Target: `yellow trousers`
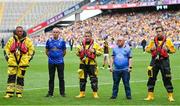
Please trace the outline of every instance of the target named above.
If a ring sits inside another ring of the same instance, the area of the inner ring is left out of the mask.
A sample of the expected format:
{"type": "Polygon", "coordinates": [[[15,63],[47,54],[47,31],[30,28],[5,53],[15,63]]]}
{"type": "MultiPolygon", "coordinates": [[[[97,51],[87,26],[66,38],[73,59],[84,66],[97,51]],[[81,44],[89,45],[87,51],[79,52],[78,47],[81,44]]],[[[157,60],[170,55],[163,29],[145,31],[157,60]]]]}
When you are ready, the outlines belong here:
{"type": "Polygon", "coordinates": [[[6,82],[8,82],[7,86],[6,93],[10,93],[14,94],[15,91],[16,93],[17,94],[21,94],[23,92],[24,80],[24,76],[26,71],[26,67],[8,67],[8,81],[6,82]]]}

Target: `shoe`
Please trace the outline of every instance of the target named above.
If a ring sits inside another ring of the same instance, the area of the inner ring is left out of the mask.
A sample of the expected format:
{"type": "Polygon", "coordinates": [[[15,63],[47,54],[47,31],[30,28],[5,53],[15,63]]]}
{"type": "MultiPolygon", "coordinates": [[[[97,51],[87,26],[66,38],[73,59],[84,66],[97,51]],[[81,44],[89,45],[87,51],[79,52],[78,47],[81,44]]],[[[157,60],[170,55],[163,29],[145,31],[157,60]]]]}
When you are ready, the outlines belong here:
{"type": "Polygon", "coordinates": [[[173,93],[168,93],[168,99],[170,102],[174,102],[175,101],[173,97],[173,93]]]}
{"type": "Polygon", "coordinates": [[[116,97],[115,96],[111,96],[110,99],[116,99],[116,97]]]}
{"type": "Polygon", "coordinates": [[[110,70],[111,68],[109,64],[107,69],[110,70]]]}
{"type": "Polygon", "coordinates": [[[66,95],[64,94],[60,94],[62,97],[66,97],[66,95]]]}
{"type": "Polygon", "coordinates": [[[21,98],[23,97],[22,94],[16,94],[16,97],[21,98]]]}
{"type": "Polygon", "coordinates": [[[104,67],[100,67],[102,69],[106,69],[104,67]]]}
{"type": "Polygon", "coordinates": [[[131,100],[133,98],[130,96],[125,97],[129,100],[131,100]]]}
{"type": "Polygon", "coordinates": [[[13,94],[8,93],[3,97],[5,98],[9,98],[13,97],[13,94]]]}
{"type": "Polygon", "coordinates": [[[75,97],[77,98],[81,98],[85,97],[85,92],[83,91],[81,91],[79,95],[75,97]]]}
{"type": "Polygon", "coordinates": [[[97,92],[93,92],[93,97],[97,99],[98,98],[100,97],[98,95],[97,92]]]}
{"type": "Polygon", "coordinates": [[[48,94],[44,97],[53,97],[53,95],[48,94]]]}
{"type": "Polygon", "coordinates": [[[148,92],[148,94],[147,98],[146,98],[143,100],[149,101],[154,100],[154,93],[152,92],[148,92]]]}

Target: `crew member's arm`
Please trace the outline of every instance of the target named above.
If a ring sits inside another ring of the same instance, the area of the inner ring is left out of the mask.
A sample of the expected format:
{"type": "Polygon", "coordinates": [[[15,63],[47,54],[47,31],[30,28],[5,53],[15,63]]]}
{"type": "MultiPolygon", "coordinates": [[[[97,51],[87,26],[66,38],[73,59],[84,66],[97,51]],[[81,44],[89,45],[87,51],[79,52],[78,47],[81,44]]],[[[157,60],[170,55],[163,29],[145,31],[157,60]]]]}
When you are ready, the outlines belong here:
{"type": "Polygon", "coordinates": [[[9,56],[10,52],[10,48],[13,42],[13,37],[11,37],[6,44],[4,48],[4,55],[6,60],[8,61],[9,56]]]}
{"type": "Polygon", "coordinates": [[[35,51],[34,46],[32,41],[28,38],[28,51],[29,61],[31,61],[32,60],[35,53],[35,51]]]}
{"type": "Polygon", "coordinates": [[[146,52],[150,53],[151,51],[151,50],[155,49],[154,46],[154,41],[152,40],[148,43],[150,44],[146,47],[145,51],[146,49],[146,52]]]}
{"type": "Polygon", "coordinates": [[[166,46],[168,50],[168,53],[175,53],[176,51],[175,47],[174,46],[174,45],[170,39],[167,39],[166,42],[166,46]]]}
{"type": "Polygon", "coordinates": [[[76,49],[76,55],[79,56],[79,54],[81,47],[79,44],[76,49]]]}
{"type": "Polygon", "coordinates": [[[101,46],[95,43],[95,49],[94,47],[96,55],[98,56],[102,55],[103,51],[104,50],[100,47],[101,46]]]}

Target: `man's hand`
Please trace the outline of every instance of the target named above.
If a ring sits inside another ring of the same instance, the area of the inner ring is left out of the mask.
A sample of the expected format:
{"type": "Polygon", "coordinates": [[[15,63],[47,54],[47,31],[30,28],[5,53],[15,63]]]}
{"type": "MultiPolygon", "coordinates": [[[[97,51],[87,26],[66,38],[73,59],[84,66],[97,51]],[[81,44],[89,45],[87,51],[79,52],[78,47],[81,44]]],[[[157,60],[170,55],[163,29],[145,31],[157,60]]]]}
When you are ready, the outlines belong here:
{"type": "Polygon", "coordinates": [[[113,72],[113,68],[111,66],[109,69],[110,72],[113,72]]]}
{"type": "Polygon", "coordinates": [[[82,60],[84,63],[86,59],[86,58],[85,56],[82,60]]]}
{"type": "Polygon", "coordinates": [[[150,50],[152,51],[156,49],[155,45],[154,48],[153,46],[150,50]]]}
{"type": "Polygon", "coordinates": [[[95,52],[95,49],[89,49],[90,52],[93,53],[95,52]]]}
{"type": "Polygon", "coordinates": [[[163,46],[163,49],[167,51],[169,50],[167,46],[163,46]]]}
{"type": "Polygon", "coordinates": [[[77,50],[80,52],[85,50],[83,49],[85,48],[81,48],[77,50]]]}
{"type": "Polygon", "coordinates": [[[47,48],[45,51],[45,52],[47,56],[49,56],[49,52],[47,48]]]}
{"type": "Polygon", "coordinates": [[[5,57],[5,58],[7,62],[9,58],[6,54],[5,57]]]}
{"type": "Polygon", "coordinates": [[[132,68],[131,65],[128,69],[128,72],[132,72],[132,68]]]}
{"type": "Polygon", "coordinates": [[[4,51],[4,55],[7,62],[9,58],[9,57],[7,53],[4,51]]]}

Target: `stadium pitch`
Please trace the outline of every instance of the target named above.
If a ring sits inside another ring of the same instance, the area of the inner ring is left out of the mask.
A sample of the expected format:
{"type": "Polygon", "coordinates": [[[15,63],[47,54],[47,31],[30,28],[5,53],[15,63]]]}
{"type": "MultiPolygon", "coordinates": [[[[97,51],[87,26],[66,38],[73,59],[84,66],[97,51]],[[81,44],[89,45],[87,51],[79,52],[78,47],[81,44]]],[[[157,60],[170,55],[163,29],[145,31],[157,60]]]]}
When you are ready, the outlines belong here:
{"type": "MultiPolygon", "coordinates": [[[[43,47],[36,48],[36,53],[32,61],[30,66],[27,71],[25,78],[25,84],[23,98],[18,98],[14,97],[9,99],[4,99],[3,97],[5,93],[6,84],[7,80],[7,64],[4,58],[2,49],[0,49],[0,105],[180,105],[180,84],[179,86],[180,79],[179,74],[180,76],[180,68],[179,64],[180,54],[179,49],[174,55],[170,55],[170,59],[172,75],[172,81],[174,88],[174,96],[176,101],[171,103],[167,99],[167,93],[165,89],[161,78],[161,74],[159,73],[157,82],[155,88],[155,100],[151,101],[146,101],[142,100],[147,96],[147,90],[146,83],[148,78],[147,73],[147,67],[150,61],[150,54],[146,53],[144,54],[141,49],[133,49],[133,69],[131,73],[131,82],[132,96],[132,100],[126,100],[125,95],[123,84],[121,82],[120,85],[119,94],[116,100],[111,100],[109,99],[111,95],[112,91],[112,76],[108,69],[103,69],[105,70],[99,68],[99,77],[98,75],[99,83],[99,91],[98,91],[100,98],[95,100],[92,95],[92,91],[90,87],[89,80],[88,81],[86,89],[86,98],[78,99],[74,97],[79,94],[79,83],[77,71],[79,64],[79,60],[77,56],[75,56],[75,51],[71,52],[67,49],[67,54],[65,57],[65,73],[66,97],[64,98],[59,95],[58,89],[58,85],[57,74],[56,76],[54,97],[50,98],[44,97],[47,93],[48,89],[48,72],[47,57],[45,54],[43,47]]],[[[100,67],[102,66],[103,56],[98,57],[98,66],[100,67]]]]}

